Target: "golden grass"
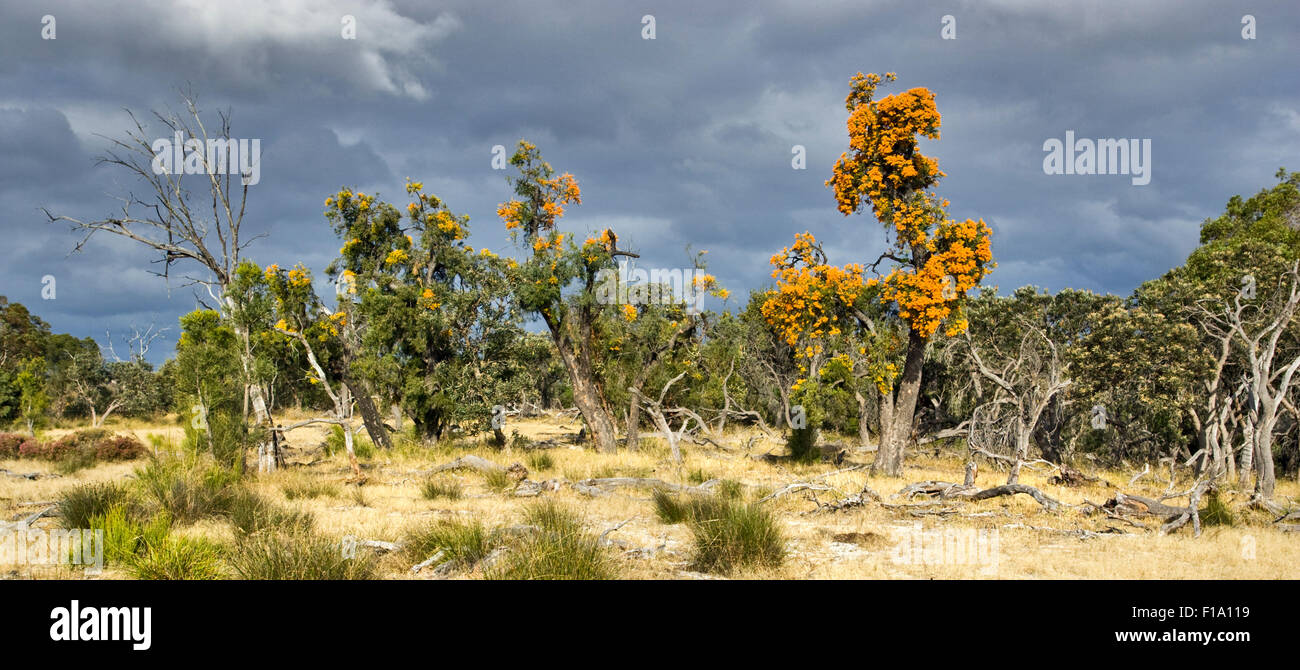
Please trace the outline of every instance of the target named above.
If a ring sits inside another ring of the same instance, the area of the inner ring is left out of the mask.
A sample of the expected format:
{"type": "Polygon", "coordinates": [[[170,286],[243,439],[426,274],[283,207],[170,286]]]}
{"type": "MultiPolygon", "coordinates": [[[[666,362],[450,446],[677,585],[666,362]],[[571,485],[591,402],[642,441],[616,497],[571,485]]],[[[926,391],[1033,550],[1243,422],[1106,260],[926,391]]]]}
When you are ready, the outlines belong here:
{"type": "MultiPolygon", "coordinates": [[[[873,504],[835,513],[811,513],[817,506],[802,492],[763,503],[776,513],[787,539],[788,556],[780,568],[736,572],[732,578],[855,579],[1077,578],[1082,579],[1275,579],[1300,577],[1300,535],[1278,532],[1265,515],[1242,510],[1244,495],[1224,495],[1239,520],[1234,527],[1208,527],[1199,539],[1185,529],[1167,537],[1073,510],[1052,514],[1024,495],[958,505],[962,513],[990,513],[982,517],[921,517],[873,504]],[[996,566],[951,552],[900,560],[900,551],[919,531],[929,538],[947,532],[980,541],[985,550],[996,533],[996,566]],[[1030,526],[1066,531],[1084,529],[1104,534],[1088,539],[1030,526]]],[[[365,461],[364,507],[355,503],[347,461],[341,454],[327,459],[319,449],[325,430],[302,429],[289,436],[291,467],[273,475],[249,477],[249,488],[280,505],[312,513],[318,531],[330,537],[400,541],[409,529],[441,519],[478,519],[489,528],[519,523],[523,509],[537,499],[495,492],[473,470],[447,474],[464,487],[461,499],[425,500],[420,489],[429,468],[468,452],[501,464],[528,463],[528,450],[487,447],[482,436],[463,441],[461,446],[430,449],[408,445],[365,461]],[[328,494],[287,499],[284,489],[321,484],[328,494]]],[[[684,445],[686,463],[674,465],[665,446],[647,438],[643,450],[606,455],[572,445],[549,449],[555,467],[529,476],[534,480],[604,476],[645,476],[688,485],[693,471],[742,483],[749,498],[838,469],[830,464],[801,465],[758,461],[739,450],[684,445]]],[[[607,496],[590,498],[567,487],[542,494],[578,510],[594,534],[627,521],[609,537],[623,579],[671,579],[700,577],[690,569],[692,537],[687,524],[665,525],[656,518],[649,491],[620,489],[607,496]]],[[[823,503],[856,492],[866,483],[886,497],[909,483],[931,479],[960,482],[963,462],[960,452],[910,454],[904,478],[868,476],[866,469],[834,475],[823,480],[837,491],[817,493],[823,503]]],[[[68,476],[26,480],[0,476],[0,521],[10,521],[40,508],[21,503],[55,500],[67,486],[128,477],[141,462],[102,464],[68,476]]],[[[1097,483],[1074,489],[1047,484],[1048,470],[1022,473],[1022,481],[1070,505],[1108,500],[1115,491],[1097,483]]],[[[576,422],[516,421],[510,428],[532,439],[564,439],[578,431],[576,422]]],[[[1132,487],[1125,486],[1132,473],[1090,472],[1120,486],[1125,492],[1159,498],[1168,482],[1149,475],[1132,487]]],[[[181,427],[168,424],[109,425],[118,432],[132,432],[148,444],[148,435],[158,435],[171,444],[180,443],[181,427]]],[[[228,524],[206,520],[174,532],[227,544],[233,540],[228,524]]],[[[398,552],[380,558],[379,575],[393,579],[428,578],[411,574],[409,560],[398,552]]],[[[0,462],[0,469],[52,473],[54,464],[25,460],[0,462]]],[[[0,568],[0,572],[22,577],[68,576],[65,569],[0,568]]],[[[1278,482],[1277,501],[1294,506],[1300,490],[1294,478],[1278,482]]],[[[982,487],[1003,483],[1006,474],[985,468],[977,481],[982,487]]],[[[759,440],[754,453],[783,451],[779,442],[759,440]]],[[[129,575],[109,568],[102,578],[125,578],[129,575]]],[[[871,454],[856,454],[849,460],[870,463],[871,454]]],[[[39,523],[52,527],[58,520],[44,519],[39,523]]],[[[728,442],[744,445],[746,435],[728,442]]]]}

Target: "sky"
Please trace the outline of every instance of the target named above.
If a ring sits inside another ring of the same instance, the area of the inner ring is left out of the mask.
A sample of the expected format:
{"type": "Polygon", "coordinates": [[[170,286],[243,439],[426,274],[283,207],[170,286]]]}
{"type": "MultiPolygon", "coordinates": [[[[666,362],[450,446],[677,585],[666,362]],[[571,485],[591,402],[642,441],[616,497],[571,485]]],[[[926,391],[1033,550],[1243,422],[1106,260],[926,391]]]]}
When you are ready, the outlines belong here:
{"type": "MultiPolygon", "coordinates": [[[[992,227],[996,271],[984,281],[1006,292],[1027,284],[1054,291],[1067,287],[1122,294],[1180,264],[1197,244],[1199,223],[1220,213],[1229,197],[1269,187],[1279,166],[1300,170],[1300,4],[1292,1],[1072,0],[911,1],[585,2],[154,1],[40,2],[0,2],[0,294],[27,305],[57,331],[121,344],[133,328],[167,328],[149,355],[156,363],[172,353],[180,316],[199,305],[195,287],[156,276],[155,255],[132,241],[99,234],[73,255],[79,237],[65,224],[49,224],[40,209],[93,221],[118,212],[117,198],[143,187],[120,168],[95,164],[114,138],[124,138],[131,118],[178,106],[182,87],[195,91],[206,119],[229,109],[234,137],[261,140],[261,181],[251,187],[244,236],[261,235],[244,254],[261,265],[304,263],[320,275],[341,246],[323,216],[325,197],[346,186],[404,206],[407,177],[470,217],[471,245],[513,255],[496,206],[512,196],[503,171],[492,169],[493,147],[529,139],[558,170],[577,176],[584,203],[569,208],[560,226],[579,235],[610,226],[645,268],[685,268],[699,249],[732,299],[705,303],[712,309],[742,308],[748,292],[771,283],[769,258],[805,230],[823,240],[831,263],[871,263],[888,244],[884,228],[868,214],[843,216],[825,182],[848,143],[844,98],[854,72],[898,73],[879,96],[922,86],[932,90],[942,117],[941,138],[922,143],[947,175],[936,187],[954,219],[982,219],[992,227]],[[1121,174],[1049,174],[1044,144],[1069,132],[1078,138],[1149,140],[1149,184],[1121,174]],[[806,169],[794,166],[795,147],[803,147],[806,169]]],[[[145,127],[152,138],[167,136],[156,124],[145,127]]]]}

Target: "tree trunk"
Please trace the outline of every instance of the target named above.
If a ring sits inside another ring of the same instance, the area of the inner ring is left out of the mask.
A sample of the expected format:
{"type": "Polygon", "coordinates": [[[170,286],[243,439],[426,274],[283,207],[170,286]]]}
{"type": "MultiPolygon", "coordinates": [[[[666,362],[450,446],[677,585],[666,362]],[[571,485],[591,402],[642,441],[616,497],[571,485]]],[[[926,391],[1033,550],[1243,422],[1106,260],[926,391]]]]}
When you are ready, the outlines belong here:
{"type": "Polygon", "coordinates": [[[867,398],[859,391],[855,389],[855,397],[858,407],[858,434],[860,447],[865,450],[870,448],[870,442],[869,419],[867,398]]]}
{"type": "Polygon", "coordinates": [[[373,444],[383,449],[392,449],[393,445],[391,438],[385,428],[378,410],[366,388],[364,383],[358,380],[349,373],[344,379],[344,383],[348,386],[359,410],[366,430],[373,444]]]}
{"type": "Polygon", "coordinates": [[[629,401],[627,419],[627,424],[625,446],[630,450],[637,450],[639,447],[639,430],[640,406],[638,397],[633,393],[629,401]]]}
{"type": "Polygon", "coordinates": [[[617,452],[616,429],[597,386],[589,354],[585,351],[574,351],[569,340],[560,330],[561,325],[548,321],[556,347],[569,374],[575,402],[585,421],[596,449],[605,453],[617,452]]]}
{"type": "Polygon", "coordinates": [[[902,377],[898,385],[898,390],[891,420],[891,429],[887,435],[882,435],[881,444],[873,469],[890,476],[901,476],[906,444],[910,437],[915,411],[921,385],[923,356],[928,341],[914,330],[909,332],[908,349],[902,377]]]}

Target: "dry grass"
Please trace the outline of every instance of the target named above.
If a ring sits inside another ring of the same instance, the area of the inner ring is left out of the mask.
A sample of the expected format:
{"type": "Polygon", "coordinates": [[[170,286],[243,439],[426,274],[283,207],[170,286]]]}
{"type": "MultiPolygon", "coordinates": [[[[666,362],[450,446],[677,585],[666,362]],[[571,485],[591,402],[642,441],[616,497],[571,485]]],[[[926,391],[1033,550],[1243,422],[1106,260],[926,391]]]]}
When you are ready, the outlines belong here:
{"type": "MultiPolygon", "coordinates": [[[[1300,535],[1278,532],[1264,515],[1244,509],[1245,496],[1227,490],[1220,498],[1232,512],[1234,524],[1208,526],[1200,539],[1183,530],[1167,537],[1073,510],[1052,514],[1024,495],[951,506],[970,516],[919,516],[874,504],[834,513],[810,513],[817,506],[801,492],[760,504],[774,515],[785,542],[785,560],[778,566],[739,566],[731,578],[836,579],[1023,578],[1140,579],[1294,578],[1300,575],[1300,535]],[[973,542],[979,550],[963,554],[944,549],[931,556],[921,549],[947,532],[949,540],[973,542]],[[1046,529],[1094,531],[1102,535],[1085,539],[1046,529]]],[[[350,470],[342,455],[326,456],[320,448],[324,432],[305,430],[289,435],[291,468],[273,475],[247,478],[247,488],[283,512],[309,514],[318,537],[336,541],[345,537],[400,542],[442,522],[480,525],[488,531],[517,525],[539,498],[516,496],[513,489],[469,471],[447,476],[459,484],[460,496],[426,497],[427,469],[468,452],[504,465],[525,464],[532,480],[637,475],[690,485],[704,478],[727,480],[730,494],[750,501],[778,488],[837,470],[832,464],[771,463],[752,459],[743,450],[685,446],[686,463],[674,465],[665,446],[647,436],[640,451],[606,455],[572,445],[539,452],[517,448],[493,449],[479,437],[432,449],[407,444],[362,462],[368,481],[359,488],[346,483],[350,470]]],[[[665,524],[657,517],[650,490],[620,489],[594,499],[565,486],[541,495],[579,513],[585,531],[595,536],[622,524],[606,536],[619,578],[644,579],[696,578],[695,543],[689,524],[665,524]]],[[[0,476],[0,513],[6,522],[41,508],[26,503],[58,500],[65,489],[90,482],[125,481],[142,462],[100,464],[68,476],[28,480],[0,476]]],[[[910,454],[904,478],[870,477],[863,469],[824,478],[837,491],[817,493],[822,503],[857,492],[865,482],[886,497],[909,483],[931,479],[961,482],[961,453],[910,454]]],[[[1023,473],[1021,480],[1070,505],[1107,500],[1115,491],[1099,484],[1073,489],[1049,485],[1047,470],[1023,473]]],[[[182,535],[233,548],[240,540],[227,521],[204,520],[177,531],[182,535]]],[[[529,439],[566,439],[580,428],[574,421],[518,421],[509,426],[529,439]]],[[[392,579],[430,578],[431,569],[412,576],[410,552],[394,552],[377,558],[374,576],[392,579]]],[[[1168,482],[1148,477],[1131,487],[1125,485],[1132,473],[1090,471],[1131,493],[1159,498],[1168,482]]],[[[149,435],[165,445],[179,443],[179,426],[111,425],[114,430],[134,433],[150,446],[149,435]]],[[[24,577],[68,577],[67,569],[0,566],[0,574],[24,577]]],[[[0,462],[0,467],[19,472],[56,472],[53,464],[27,460],[0,462]]],[[[1295,507],[1300,490],[1294,478],[1278,482],[1277,501],[1295,507]]],[[[977,482],[984,487],[1003,483],[1005,474],[986,468],[977,482]]],[[[754,453],[784,451],[778,442],[759,440],[754,453]]],[[[483,570],[452,571],[438,576],[481,578],[483,570]]],[[[108,567],[105,578],[131,578],[131,573],[108,567]]],[[[855,454],[849,461],[869,464],[872,454],[855,454]]],[[[729,444],[744,444],[748,435],[737,435],[729,444]]],[[[58,519],[43,519],[39,524],[54,527],[58,519]]]]}

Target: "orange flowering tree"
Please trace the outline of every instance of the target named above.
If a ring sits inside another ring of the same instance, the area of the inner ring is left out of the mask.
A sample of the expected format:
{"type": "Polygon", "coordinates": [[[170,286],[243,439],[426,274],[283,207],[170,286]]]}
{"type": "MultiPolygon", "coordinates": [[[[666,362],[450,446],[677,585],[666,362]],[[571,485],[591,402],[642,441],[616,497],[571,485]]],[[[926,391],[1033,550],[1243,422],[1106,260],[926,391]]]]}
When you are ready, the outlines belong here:
{"type": "Polygon", "coordinates": [[[596,370],[600,360],[597,328],[603,314],[623,309],[613,301],[597,299],[598,273],[615,268],[615,257],[637,255],[617,249],[617,236],[608,229],[578,245],[570,235],[555,228],[567,205],[582,203],[577,179],[566,173],[557,176],[533,144],[522,140],[510,160],[520,174],[509,179],[517,197],[499,205],[498,213],[515,242],[523,248],[526,259],[509,267],[507,274],[522,310],[536,314],[544,321],[570,379],[574,399],[598,451],[612,452],[617,448],[615,426],[596,370]]]}
{"type": "MultiPolygon", "coordinates": [[[[962,308],[966,293],[976,286],[994,267],[990,245],[991,229],[981,220],[954,221],[944,212],[949,203],[930,190],[943,175],[935,159],[920,153],[920,138],[939,140],[940,117],[931,91],[920,87],[875,100],[876,90],[882,79],[878,74],[853,76],[846,102],[850,151],[841,154],[826,185],[833,188],[839,210],[847,216],[868,207],[890,236],[890,249],[871,265],[872,271],[887,259],[893,264],[888,274],[872,278],[880,287],[880,297],[907,326],[906,356],[894,397],[891,427],[882,438],[875,468],[895,476],[901,473],[905,443],[910,439],[916,403],[920,392],[923,356],[929,339],[942,329],[951,336],[967,328],[962,308]]],[[[894,82],[895,75],[888,72],[883,79],[894,82]]]]}
{"type": "Polygon", "coordinates": [[[799,372],[786,397],[786,405],[803,408],[804,428],[796,427],[790,444],[795,458],[815,458],[816,429],[822,420],[827,395],[839,388],[853,394],[859,409],[859,435],[864,447],[869,443],[870,402],[874,397],[879,403],[882,429],[887,427],[892,388],[898,373],[897,356],[901,339],[897,331],[880,324],[880,281],[865,278],[860,264],[829,265],[820,244],[811,233],[798,234],[793,244],[771,258],[776,287],[765,294],[760,309],[765,321],[792,351],[799,372]]]}

